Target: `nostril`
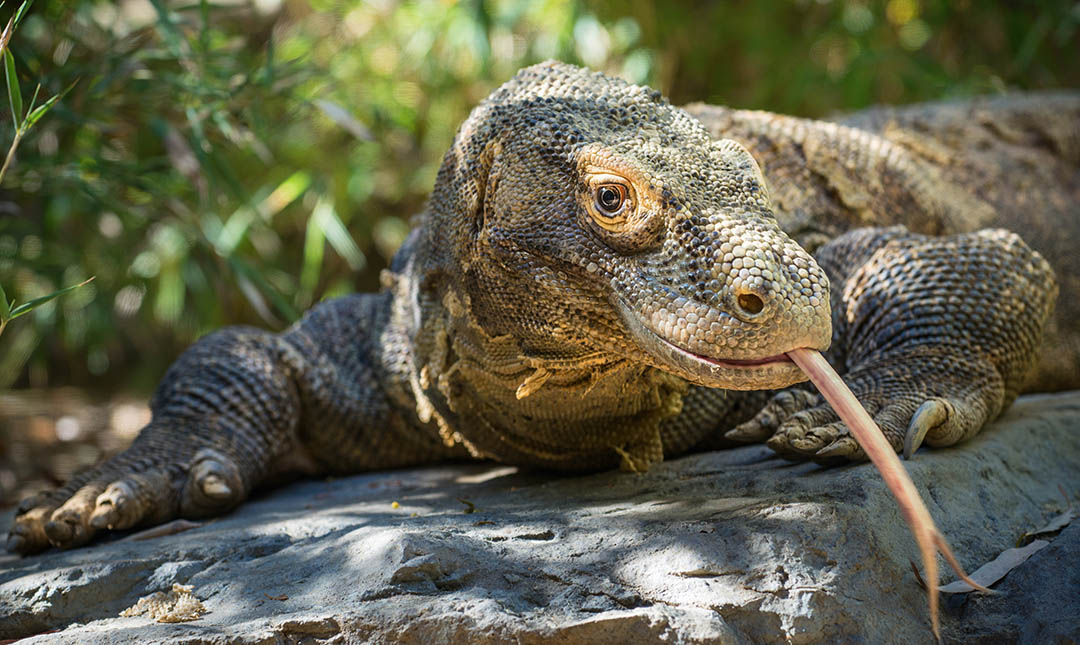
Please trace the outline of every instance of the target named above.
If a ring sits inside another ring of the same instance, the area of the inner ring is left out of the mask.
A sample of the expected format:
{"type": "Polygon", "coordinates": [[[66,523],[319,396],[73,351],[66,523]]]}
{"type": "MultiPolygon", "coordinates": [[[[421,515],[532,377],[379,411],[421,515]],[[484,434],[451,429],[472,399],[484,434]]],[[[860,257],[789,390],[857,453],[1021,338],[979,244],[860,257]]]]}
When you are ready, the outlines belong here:
{"type": "Polygon", "coordinates": [[[737,296],[737,304],[741,310],[748,314],[754,315],[760,313],[764,307],[764,303],[760,297],[751,293],[744,293],[737,296]]]}

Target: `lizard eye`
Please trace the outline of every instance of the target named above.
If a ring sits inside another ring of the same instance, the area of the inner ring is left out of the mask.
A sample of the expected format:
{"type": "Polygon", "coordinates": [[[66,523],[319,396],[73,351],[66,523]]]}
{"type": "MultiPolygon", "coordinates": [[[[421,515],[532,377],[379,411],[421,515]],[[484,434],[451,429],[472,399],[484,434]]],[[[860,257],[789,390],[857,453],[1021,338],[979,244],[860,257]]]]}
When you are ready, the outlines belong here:
{"type": "Polygon", "coordinates": [[[652,184],[647,191],[642,189],[643,182],[631,167],[628,172],[610,168],[612,159],[610,153],[600,159],[609,163],[605,166],[589,164],[584,167],[583,189],[576,195],[580,206],[579,213],[584,223],[607,245],[620,252],[633,253],[649,248],[659,240],[658,233],[663,224],[662,209],[652,184]]]}
{"type": "Polygon", "coordinates": [[[605,184],[597,187],[595,194],[596,205],[601,214],[610,217],[618,215],[626,201],[627,195],[627,191],[624,186],[617,184],[605,184]]]}

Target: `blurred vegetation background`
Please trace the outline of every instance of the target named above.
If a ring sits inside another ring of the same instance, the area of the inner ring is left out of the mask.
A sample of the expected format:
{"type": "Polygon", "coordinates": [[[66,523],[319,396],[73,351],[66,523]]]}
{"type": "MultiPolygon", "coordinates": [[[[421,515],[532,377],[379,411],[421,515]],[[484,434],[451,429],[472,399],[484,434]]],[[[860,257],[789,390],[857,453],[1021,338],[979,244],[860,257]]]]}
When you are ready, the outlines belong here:
{"type": "MultiPolygon", "coordinates": [[[[959,0],[631,1],[519,0],[309,0],[37,0],[11,40],[15,75],[25,97],[40,83],[45,97],[78,83],[23,139],[0,189],[0,286],[20,303],[96,275],[96,280],[12,323],[0,338],[0,389],[72,385],[93,391],[147,393],[180,350],[201,335],[224,324],[247,323],[280,330],[320,298],[377,287],[377,276],[407,233],[409,218],[421,208],[456,128],[472,106],[520,67],[551,57],[582,64],[659,88],[677,104],[697,100],[815,117],[880,103],[902,103],[1026,89],[1080,87],[1080,3],[1070,0],[988,3],[959,0]]],[[[0,150],[7,151],[15,132],[7,114],[0,116],[0,150]]],[[[15,5],[0,8],[4,24],[15,5]]]]}

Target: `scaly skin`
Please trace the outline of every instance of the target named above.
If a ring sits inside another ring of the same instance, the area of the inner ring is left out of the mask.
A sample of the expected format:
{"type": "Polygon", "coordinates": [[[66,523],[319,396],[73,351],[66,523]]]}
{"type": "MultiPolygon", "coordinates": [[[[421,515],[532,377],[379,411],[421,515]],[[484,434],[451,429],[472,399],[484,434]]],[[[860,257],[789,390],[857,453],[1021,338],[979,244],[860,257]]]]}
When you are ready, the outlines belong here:
{"type": "MultiPolygon", "coordinates": [[[[322,303],[281,336],[250,329],[225,329],[198,342],[168,371],[152,402],[153,418],[131,448],[57,489],[23,503],[7,544],[22,553],[84,544],[98,531],[226,512],[262,483],[288,473],[344,473],[470,456],[573,471],[619,466],[638,472],[667,457],[736,440],[766,440],[784,456],[839,462],[863,457],[845,429],[812,392],[797,384],[805,378],[784,354],[797,347],[825,350],[898,451],[923,441],[945,446],[971,436],[1012,401],[1038,357],[1037,348],[1057,290],[1050,264],[1005,230],[971,231],[1013,217],[996,211],[1051,202],[1076,210],[1076,158],[1049,152],[1058,184],[1043,186],[1049,196],[973,202],[966,175],[890,152],[872,131],[890,132],[877,116],[863,130],[698,105],[689,112],[671,106],[657,93],[567,65],[547,63],[523,70],[472,112],[445,158],[428,207],[385,276],[385,291],[322,303]],[[971,216],[972,227],[918,226],[945,216],[971,216]],[[861,228],[895,223],[911,228],[861,228]]],[[[1014,150],[992,150],[1001,169],[1020,168],[1029,149],[1022,140],[1014,150]]],[[[1075,121],[1060,140],[1076,141],[1075,121]]]]}

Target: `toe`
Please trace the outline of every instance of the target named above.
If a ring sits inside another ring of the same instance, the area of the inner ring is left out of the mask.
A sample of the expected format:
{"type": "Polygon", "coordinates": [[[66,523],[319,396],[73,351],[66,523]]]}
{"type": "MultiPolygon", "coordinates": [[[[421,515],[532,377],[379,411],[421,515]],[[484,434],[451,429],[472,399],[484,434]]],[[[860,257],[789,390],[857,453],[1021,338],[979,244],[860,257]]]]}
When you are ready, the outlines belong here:
{"type": "Polygon", "coordinates": [[[812,450],[808,450],[809,446],[815,445],[815,430],[820,427],[838,421],[835,413],[829,408],[822,406],[799,412],[793,415],[783,423],[772,437],[766,442],[769,447],[786,458],[804,459],[813,454],[821,445],[820,443],[812,450]]]}
{"type": "Polygon", "coordinates": [[[103,492],[105,485],[99,482],[92,482],[77,490],[71,497],[52,513],[44,528],[46,534],[52,544],[61,548],[68,548],[84,544],[90,540],[95,531],[89,520],[95,505],[96,498],[103,492]]]}
{"type": "Polygon", "coordinates": [[[725,433],[725,438],[742,442],[759,442],[770,438],[785,421],[798,412],[820,404],[820,397],[814,393],[805,390],[789,389],[777,393],[762,409],[754,418],[725,433]]]}
{"type": "Polygon", "coordinates": [[[820,450],[836,441],[838,437],[847,431],[842,421],[809,428],[802,436],[791,439],[790,443],[793,449],[802,454],[809,456],[813,456],[820,450]]]}
{"type": "Polygon", "coordinates": [[[987,405],[985,401],[973,396],[959,398],[945,398],[937,400],[946,409],[945,421],[929,429],[925,436],[926,444],[935,447],[950,446],[971,438],[987,423],[998,414],[1000,407],[993,409],[987,405]]]}
{"type": "Polygon", "coordinates": [[[23,510],[20,506],[20,513],[10,531],[6,545],[7,551],[23,554],[35,553],[48,548],[50,544],[44,529],[45,524],[55,509],[55,505],[44,505],[23,510]]]}
{"type": "Polygon", "coordinates": [[[778,424],[774,415],[766,408],[752,419],[743,423],[728,431],[724,434],[725,438],[730,440],[750,443],[763,441],[773,434],[778,424]]]}
{"type": "Polygon", "coordinates": [[[125,529],[144,524],[153,524],[163,522],[176,517],[179,509],[179,495],[178,486],[166,469],[159,469],[130,475],[111,484],[97,499],[91,522],[96,528],[125,529]]]}
{"type": "Polygon", "coordinates": [[[211,449],[205,449],[196,454],[191,466],[186,484],[181,495],[181,512],[184,517],[196,518],[219,514],[242,501],[246,493],[246,489],[238,467],[233,460],[222,453],[211,449]]]}

